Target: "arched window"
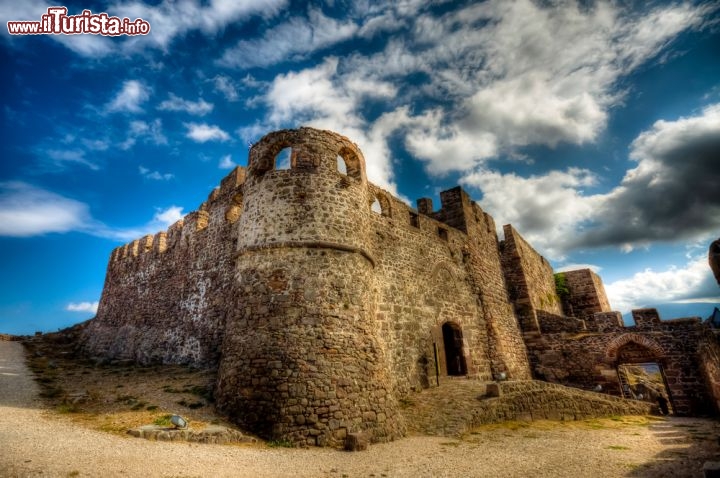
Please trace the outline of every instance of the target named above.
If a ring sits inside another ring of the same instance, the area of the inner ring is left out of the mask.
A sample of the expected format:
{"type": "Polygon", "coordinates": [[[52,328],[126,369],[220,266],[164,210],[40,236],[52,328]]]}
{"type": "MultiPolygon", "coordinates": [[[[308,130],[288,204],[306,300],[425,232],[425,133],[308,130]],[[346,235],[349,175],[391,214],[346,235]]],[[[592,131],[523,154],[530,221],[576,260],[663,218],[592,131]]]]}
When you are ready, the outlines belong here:
{"type": "MultiPolygon", "coordinates": [[[[343,161],[345,170],[344,174],[358,180],[362,179],[361,162],[356,152],[347,147],[343,147],[338,153],[338,157],[343,161]]],[[[341,173],[340,165],[338,163],[338,169],[341,173]]]]}
{"type": "Polygon", "coordinates": [[[337,168],[338,172],[344,175],[347,175],[347,167],[345,161],[342,156],[338,155],[336,159],[337,163],[337,168]]]}
{"type": "Polygon", "coordinates": [[[286,170],[291,169],[292,149],[291,147],[285,147],[278,152],[275,157],[275,170],[286,170]]]}

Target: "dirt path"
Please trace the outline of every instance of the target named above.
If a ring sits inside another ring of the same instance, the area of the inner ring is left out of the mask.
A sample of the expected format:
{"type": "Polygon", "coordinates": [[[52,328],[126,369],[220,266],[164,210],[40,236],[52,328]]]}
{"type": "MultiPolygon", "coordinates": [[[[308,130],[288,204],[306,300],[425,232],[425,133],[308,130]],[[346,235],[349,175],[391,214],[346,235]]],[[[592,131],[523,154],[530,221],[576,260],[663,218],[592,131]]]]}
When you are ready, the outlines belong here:
{"type": "Polygon", "coordinates": [[[545,422],[529,425],[486,427],[468,435],[462,440],[432,437],[410,437],[393,443],[371,446],[367,452],[351,453],[325,449],[306,450],[152,442],[90,430],[57,417],[56,413],[43,409],[37,398],[37,388],[24,362],[23,348],[20,343],[0,341],[0,477],[139,476],[175,477],[180,476],[287,477],[455,477],[459,476],[534,477],[592,476],[597,477],[702,477],[702,463],[708,459],[720,460],[720,450],[717,445],[718,423],[710,420],[675,418],[643,425],[614,425],[611,420],[566,425],[545,422]]]}

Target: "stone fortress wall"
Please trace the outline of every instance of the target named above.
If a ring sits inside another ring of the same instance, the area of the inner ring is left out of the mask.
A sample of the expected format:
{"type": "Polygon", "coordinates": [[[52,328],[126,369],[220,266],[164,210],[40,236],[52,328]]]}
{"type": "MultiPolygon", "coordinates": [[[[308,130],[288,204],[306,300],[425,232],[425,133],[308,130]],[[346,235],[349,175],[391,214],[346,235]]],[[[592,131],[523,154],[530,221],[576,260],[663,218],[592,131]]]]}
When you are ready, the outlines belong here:
{"type": "MultiPolygon", "coordinates": [[[[660,365],[673,411],[679,414],[701,414],[720,410],[720,398],[717,333],[697,317],[661,320],[656,309],[640,309],[632,311],[634,325],[626,326],[620,313],[612,311],[600,278],[588,268],[563,273],[568,292],[564,297],[545,301],[531,300],[547,293],[547,285],[553,276],[544,259],[524,241],[511,241],[505,240],[503,252],[507,281],[528,285],[517,298],[515,303],[534,378],[590,390],[600,386],[604,392],[622,396],[623,392],[618,367],[624,364],[654,363],[660,365]],[[565,313],[571,312],[575,316],[558,314],[558,302],[565,313]]],[[[517,234],[506,226],[506,237],[517,234]]]]}
{"type": "MultiPolygon", "coordinates": [[[[495,379],[525,380],[536,377],[586,388],[602,380],[612,392],[611,362],[601,353],[582,355],[584,350],[605,351],[610,343],[621,352],[636,345],[649,347],[671,363],[669,351],[689,354],[669,380],[695,380],[684,369],[698,365],[689,348],[696,338],[697,321],[681,321],[668,325],[649,318],[644,322],[655,331],[686,327],[684,339],[657,339],[649,345],[636,337],[641,327],[625,332],[618,313],[610,313],[601,280],[590,271],[565,273],[570,294],[562,299],[556,294],[552,267],[510,226],[504,226],[504,240],[499,242],[494,221],[459,186],[441,193],[441,207],[435,211],[429,198],[418,199],[416,209],[367,181],[362,153],[349,139],[328,131],[304,128],[273,132],[251,147],[247,169],[235,168],[199,208],[163,232],[131,242],[112,251],[97,316],[85,327],[83,347],[88,354],[109,359],[128,359],[141,363],[179,363],[218,368],[217,404],[238,423],[266,438],[286,439],[298,444],[337,445],[351,432],[368,431],[377,442],[403,435],[405,428],[397,404],[406,395],[461,375],[487,381],[495,379]],[[290,169],[278,169],[278,156],[290,148],[290,169]],[[612,341],[627,332],[634,333],[629,340],[612,341]]],[[[683,394],[678,393],[677,410],[684,410],[683,394]]],[[[695,398],[687,398],[687,410],[695,410],[695,398]]],[[[702,395],[699,384],[689,395],[702,395]]],[[[707,357],[718,351],[708,347],[707,357]]]]}
{"type": "Polygon", "coordinates": [[[530,379],[526,350],[506,292],[494,222],[459,187],[442,193],[442,208],[433,212],[430,199],[418,200],[418,212],[366,180],[363,154],[348,139],[330,132],[304,128],[270,133],[251,148],[248,169],[235,169],[201,207],[168,230],[117,248],[111,255],[103,296],[96,317],[85,330],[85,348],[91,355],[147,362],[183,363],[220,368],[216,394],[219,405],[238,422],[263,435],[322,445],[340,442],[348,432],[371,429],[376,440],[402,435],[404,429],[396,412],[398,398],[451,375],[466,375],[489,380],[501,373],[512,379],[530,379]],[[291,169],[276,169],[276,158],[284,148],[291,148],[291,169]]]}

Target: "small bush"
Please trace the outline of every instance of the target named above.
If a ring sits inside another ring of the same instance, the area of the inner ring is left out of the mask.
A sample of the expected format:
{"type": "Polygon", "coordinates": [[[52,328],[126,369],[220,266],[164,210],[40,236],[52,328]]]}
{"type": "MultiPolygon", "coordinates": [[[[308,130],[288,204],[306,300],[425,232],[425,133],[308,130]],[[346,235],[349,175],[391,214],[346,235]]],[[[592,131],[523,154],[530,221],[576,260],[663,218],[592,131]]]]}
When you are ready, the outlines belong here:
{"type": "Polygon", "coordinates": [[[162,416],[155,419],[153,423],[154,425],[161,426],[171,426],[172,424],[170,420],[172,416],[173,415],[167,414],[162,416]]]}

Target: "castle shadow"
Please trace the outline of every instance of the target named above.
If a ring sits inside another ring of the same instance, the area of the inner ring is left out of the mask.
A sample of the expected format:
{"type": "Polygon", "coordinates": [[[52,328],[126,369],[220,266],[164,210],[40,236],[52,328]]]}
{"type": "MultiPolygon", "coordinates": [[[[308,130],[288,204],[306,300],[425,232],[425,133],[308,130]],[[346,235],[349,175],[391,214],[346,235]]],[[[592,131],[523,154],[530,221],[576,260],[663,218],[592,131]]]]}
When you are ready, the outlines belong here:
{"type": "Polygon", "coordinates": [[[625,476],[639,478],[678,477],[703,477],[703,466],[706,461],[720,461],[720,447],[717,440],[720,435],[720,423],[717,419],[678,417],[673,416],[662,422],[650,425],[650,429],[655,437],[665,448],[654,456],[652,461],[643,463],[631,471],[625,476]]]}

